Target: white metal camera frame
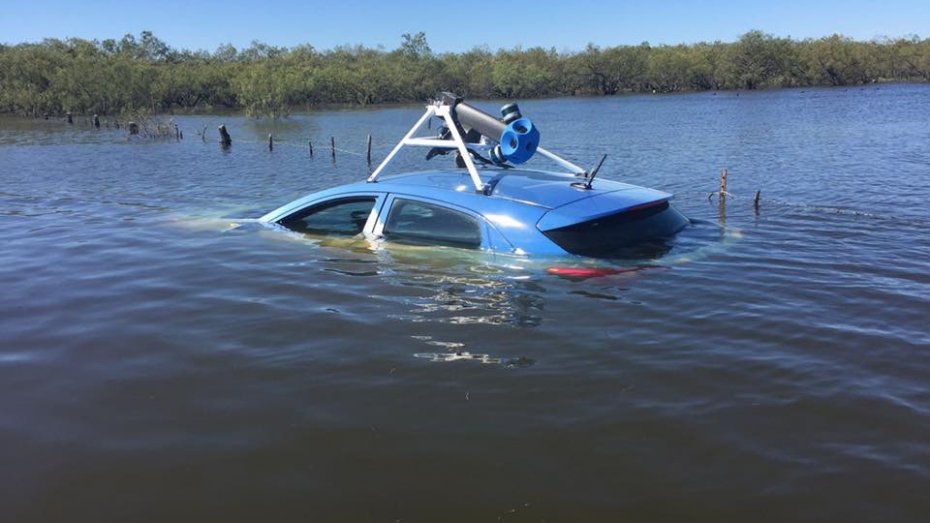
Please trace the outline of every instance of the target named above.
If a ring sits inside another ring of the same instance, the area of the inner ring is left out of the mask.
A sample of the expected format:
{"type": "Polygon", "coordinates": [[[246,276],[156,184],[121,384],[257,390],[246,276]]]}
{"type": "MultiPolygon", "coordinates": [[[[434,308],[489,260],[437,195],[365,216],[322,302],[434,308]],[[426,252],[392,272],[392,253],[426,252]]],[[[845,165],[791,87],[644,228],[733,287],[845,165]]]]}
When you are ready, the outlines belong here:
{"type": "MultiPolygon", "coordinates": [[[[481,148],[486,147],[488,143],[466,143],[459,131],[459,127],[452,114],[453,106],[441,101],[434,101],[427,106],[424,114],[399,142],[394,147],[367,179],[368,182],[375,182],[379,176],[404,146],[414,146],[435,148],[456,149],[464,162],[475,188],[476,192],[484,192],[485,186],[480,177],[474,162],[468,151],[473,150],[479,153],[481,148]],[[451,139],[425,138],[415,136],[429,119],[435,116],[442,118],[450,132],[451,139]]],[[[578,176],[586,175],[585,169],[541,147],[537,147],[536,152],[549,159],[578,176]]],[[[482,135],[482,142],[488,139],[482,135]]]]}

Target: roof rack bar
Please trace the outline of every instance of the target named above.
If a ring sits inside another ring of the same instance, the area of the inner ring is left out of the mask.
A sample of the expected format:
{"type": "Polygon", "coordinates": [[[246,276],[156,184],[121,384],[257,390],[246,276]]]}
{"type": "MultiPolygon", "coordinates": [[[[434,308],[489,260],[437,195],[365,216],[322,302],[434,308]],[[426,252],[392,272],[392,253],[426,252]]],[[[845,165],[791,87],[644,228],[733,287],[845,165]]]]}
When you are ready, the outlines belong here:
{"type": "Polygon", "coordinates": [[[415,133],[426,123],[428,119],[436,114],[436,107],[430,104],[424,114],[408,132],[401,141],[398,142],[388,155],[371,174],[368,178],[367,183],[375,182],[377,178],[381,173],[393,159],[398,152],[415,133]]]}
{"type": "MultiPolygon", "coordinates": [[[[434,138],[411,138],[406,141],[406,145],[448,149],[456,149],[457,145],[451,140],[446,140],[434,138]]],[[[478,144],[465,143],[466,147],[470,150],[477,150],[478,144]]]]}
{"type": "Polygon", "coordinates": [[[578,175],[582,175],[586,173],[585,169],[541,147],[537,147],[536,152],[548,158],[554,162],[578,175]]]}

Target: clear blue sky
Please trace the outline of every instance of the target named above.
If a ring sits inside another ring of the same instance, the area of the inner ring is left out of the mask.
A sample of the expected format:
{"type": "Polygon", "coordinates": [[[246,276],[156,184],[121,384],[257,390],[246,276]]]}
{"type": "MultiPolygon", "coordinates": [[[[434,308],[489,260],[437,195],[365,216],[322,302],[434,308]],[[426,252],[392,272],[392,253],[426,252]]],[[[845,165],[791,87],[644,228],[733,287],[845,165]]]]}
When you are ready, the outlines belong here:
{"type": "Polygon", "coordinates": [[[464,51],[476,46],[487,46],[491,49],[542,46],[571,51],[580,50],[589,42],[602,46],[642,43],[671,44],[718,40],[731,41],[752,28],[799,39],[840,33],[862,41],[882,36],[898,37],[916,34],[922,38],[930,37],[930,0],[810,0],[606,1],[578,0],[440,1],[296,0],[258,2],[199,0],[0,0],[0,42],[11,44],[54,38],[77,37],[100,40],[150,30],[174,48],[215,50],[221,43],[231,43],[241,50],[255,40],[282,47],[308,43],[321,50],[344,44],[362,44],[373,47],[397,48],[402,33],[426,32],[433,51],[464,51]]]}

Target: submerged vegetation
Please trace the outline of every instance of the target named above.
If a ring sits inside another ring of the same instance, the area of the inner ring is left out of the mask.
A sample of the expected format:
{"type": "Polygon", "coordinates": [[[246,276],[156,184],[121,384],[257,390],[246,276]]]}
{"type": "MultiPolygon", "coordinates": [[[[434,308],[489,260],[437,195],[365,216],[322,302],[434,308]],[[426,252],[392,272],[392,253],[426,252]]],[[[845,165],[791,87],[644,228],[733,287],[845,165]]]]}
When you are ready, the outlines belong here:
{"type": "Polygon", "coordinates": [[[624,92],[669,92],[780,87],[859,85],[883,81],[930,81],[930,39],[907,38],[860,42],[839,35],[799,41],[751,31],[732,43],[717,42],[670,46],[635,45],[604,48],[590,45],[581,52],[564,53],[542,48],[499,50],[476,48],[462,53],[432,53],[424,33],[404,34],[399,48],[390,51],[357,46],[321,51],[307,45],[284,49],[257,42],[242,51],[225,44],[213,52],[173,49],[149,32],[101,41],[47,39],[42,42],[0,46],[0,111],[30,115],[74,113],[115,114],[143,109],[158,112],[204,108],[243,109],[253,115],[285,116],[292,108],[308,108],[324,104],[368,104],[421,101],[445,89],[475,98],[522,98],[569,95],[612,95],[624,92]]]}

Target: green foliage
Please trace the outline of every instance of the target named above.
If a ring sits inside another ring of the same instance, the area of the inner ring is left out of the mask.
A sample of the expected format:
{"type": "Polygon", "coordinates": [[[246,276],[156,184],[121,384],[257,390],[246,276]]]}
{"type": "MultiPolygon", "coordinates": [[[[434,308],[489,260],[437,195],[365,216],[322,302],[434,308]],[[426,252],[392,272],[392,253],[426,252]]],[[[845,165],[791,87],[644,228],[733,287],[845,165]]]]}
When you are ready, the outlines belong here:
{"type": "Polygon", "coordinates": [[[748,89],[753,89],[763,86],[780,71],[779,56],[776,52],[776,39],[759,31],[752,31],[742,36],[739,41],[728,49],[727,64],[727,75],[735,87],[748,89]]]}
{"type": "Polygon", "coordinates": [[[613,95],[625,92],[673,92],[718,89],[753,89],[788,86],[844,86],[886,81],[930,81],[930,39],[907,38],[860,42],[838,35],[801,41],[777,37],[756,30],[746,33],[733,43],[720,42],[670,46],[637,45],[602,48],[589,44],[583,51],[567,54],[541,48],[498,50],[477,48],[461,53],[436,54],[431,50],[424,32],[402,34],[399,48],[389,51],[358,46],[319,51],[308,45],[285,49],[256,41],[242,51],[226,43],[213,52],[175,50],[146,30],[137,37],[129,34],[118,40],[47,39],[42,42],[0,46],[0,111],[34,115],[66,112],[108,114],[143,110],[159,112],[217,107],[241,109],[252,115],[286,116],[293,107],[308,108],[322,104],[365,105],[383,103],[425,101],[440,91],[450,90],[472,98],[522,98],[569,95],[613,95]]]}
{"type": "Polygon", "coordinates": [[[547,51],[541,48],[533,48],[525,51],[518,49],[510,51],[500,51],[495,55],[491,65],[492,96],[507,98],[524,98],[544,96],[559,91],[553,86],[559,76],[558,66],[559,62],[555,51],[547,51]]]}

